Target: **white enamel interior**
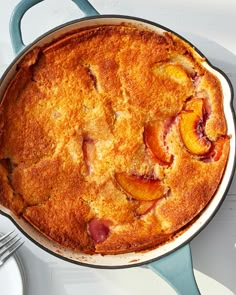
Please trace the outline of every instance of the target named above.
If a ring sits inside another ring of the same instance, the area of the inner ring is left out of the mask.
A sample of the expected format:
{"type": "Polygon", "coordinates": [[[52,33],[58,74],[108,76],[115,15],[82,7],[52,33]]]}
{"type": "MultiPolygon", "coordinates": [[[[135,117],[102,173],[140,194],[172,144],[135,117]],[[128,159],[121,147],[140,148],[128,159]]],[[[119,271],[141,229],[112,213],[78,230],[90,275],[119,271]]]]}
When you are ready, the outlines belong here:
{"type": "MultiPolygon", "coordinates": [[[[226,78],[219,72],[211,67],[207,62],[204,62],[204,66],[218,77],[221,82],[224,95],[224,111],[226,115],[228,133],[231,137],[230,146],[230,153],[226,169],[220,185],[214,197],[202,214],[184,233],[172,241],[153,250],[148,251],[144,253],[134,253],[114,255],[87,255],[83,253],[74,252],[70,250],[62,248],[53,242],[49,240],[37,231],[24,220],[14,215],[7,209],[0,205],[0,210],[13,219],[18,226],[27,236],[47,250],[71,261],[97,267],[118,267],[133,266],[156,259],[171,252],[188,241],[198,233],[202,228],[212,217],[220,205],[226,192],[234,170],[235,152],[235,126],[233,113],[231,103],[232,95],[232,91],[226,78]]],[[[143,26],[160,33],[164,32],[164,29],[150,23],[146,23],[141,20],[118,17],[100,17],[96,18],[86,19],[71,23],[50,32],[29,46],[13,63],[6,71],[0,84],[0,98],[2,97],[8,83],[15,73],[17,64],[24,55],[35,46],[41,46],[50,42],[63,34],[75,29],[102,24],[119,24],[124,22],[139,26],[143,26]]]]}

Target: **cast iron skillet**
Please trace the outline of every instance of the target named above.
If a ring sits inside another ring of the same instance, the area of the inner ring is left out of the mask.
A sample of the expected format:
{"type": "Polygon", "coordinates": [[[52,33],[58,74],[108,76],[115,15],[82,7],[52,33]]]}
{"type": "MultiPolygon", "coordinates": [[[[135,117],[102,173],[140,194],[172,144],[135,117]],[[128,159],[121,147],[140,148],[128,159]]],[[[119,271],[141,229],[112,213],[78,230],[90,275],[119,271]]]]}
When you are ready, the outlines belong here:
{"type": "MultiPolygon", "coordinates": [[[[224,96],[224,109],[226,117],[228,132],[231,136],[229,157],[226,169],[219,188],[214,197],[207,207],[201,214],[199,218],[181,235],[170,242],[160,247],[141,253],[133,253],[114,255],[87,255],[83,253],[76,253],[70,250],[61,248],[56,244],[46,238],[26,222],[22,219],[16,216],[6,208],[0,205],[0,213],[7,217],[31,240],[49,253],[73,263],[90,267],[115,269],[116,268],[125,268],[135,266],[144,266],[150,268],[161,276],[176,290],[178,294],[186,295],[190,295],[200,294],[193,274],[191,254],[189,243],[209,222],[218,210],[226,195],[233,177],[235,162],[235,125],[234,112],[232,104],[233,94],[233,89],[229,80],[224,73],[212,65],[206,60],[203,64],[206,68],[217,76],[221,82],[224,96]]],[[[167,28],[153,22],[138,18],[126,16],[114,15],[100,15],[87,0],[72,0],[88,17],[73,21],[60,26],[48,32],[40,37],[31,44],[26,47],[22,41],[21,24],[21,20],[25,12],[30,8],[43,0],[22,0],[16,7],[12,15],[10,23],[10,31],[13,48],[17,56],[2,76],[0,83],[0,100],[9,82],[16,72],[16,66],[26,53],[36,46],[43,46],[59,36],[74,29],[102,24],[118,24],[124,22],[139,26],[141,25],[158,32],[168,31],[173,33],[192,45],[182,37],[167,28]]],[[[203,56],[199,50],[196,50],[199,55],[203,56]]]]}

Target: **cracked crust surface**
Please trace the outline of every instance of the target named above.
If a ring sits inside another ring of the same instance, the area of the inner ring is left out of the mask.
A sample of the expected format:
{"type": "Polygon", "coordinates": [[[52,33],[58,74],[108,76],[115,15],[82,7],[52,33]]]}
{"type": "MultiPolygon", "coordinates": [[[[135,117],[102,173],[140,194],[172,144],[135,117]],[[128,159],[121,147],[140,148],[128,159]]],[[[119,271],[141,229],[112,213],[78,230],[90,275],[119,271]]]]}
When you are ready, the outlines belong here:
{"type": "Polygon", "coordinates": [[[113,254],[146,249],[165,242],[196,216],[204,208],[214,195],[220,182],[227,160],[229,149],[229,139],[223,146],[220,158],[216,161],[204,161],[188,152],[183,146],[178,126],[179,116],[185,102],[193,96],[204,96],[211,110],[206,127],[208,136],[213,140],[227,133],[222,104],[222,94],[219,81],[201,66],[201,61],[189,46],[171,34],[159,34],[139,28],[124,26],[100,26],[81,30],[65,36],[42,48],[35,48],[21,62],[14,78],[10,83],[1,104],[0,115],[0,203],[20,215],[46,236],[64,246],[89,253],[113,254]],[[142,209],[143,214],[138,214],[140,206],[151,206],[131,197],[120,188],[114,178],[114,173],[123,172],[160,179],[170,192],[160,199],[146,212],[142,209]],[[149,122],[175,118],[165,140],[169,151],[174,158],[171,165],[160,166],[148,152],[143,140],[144,126],[149,122]],[[96,243],[88,230],[88,223],[94,219],[105,220],[109,227],[109,234],[103,242],[96,243]]]}

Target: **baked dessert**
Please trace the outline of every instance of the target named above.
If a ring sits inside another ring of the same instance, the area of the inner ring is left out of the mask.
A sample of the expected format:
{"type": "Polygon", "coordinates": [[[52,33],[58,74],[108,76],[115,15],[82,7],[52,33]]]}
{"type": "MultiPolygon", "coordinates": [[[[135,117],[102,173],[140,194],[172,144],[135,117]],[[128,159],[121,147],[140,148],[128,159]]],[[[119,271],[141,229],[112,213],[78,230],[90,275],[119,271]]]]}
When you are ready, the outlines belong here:
{"type": "Polygon", "coordinates": [[[123,25],[104,25],[85,28],[66,35],[41,48],[35,48],[26,55],[18,66],[18,71],[8,86],[2,101],[0,111],[0,203],[26,220],[42,233],[62,246],[87,253],[115,254],[150,249],[171,240],[199,215],[213,197],[220,183],[228,159],[230,138],[228,134],[223,108],[223,96],[220,81],[202,65],[203,59],[186,43],[172,33],[156,33],[144,27],[123,25]]]}

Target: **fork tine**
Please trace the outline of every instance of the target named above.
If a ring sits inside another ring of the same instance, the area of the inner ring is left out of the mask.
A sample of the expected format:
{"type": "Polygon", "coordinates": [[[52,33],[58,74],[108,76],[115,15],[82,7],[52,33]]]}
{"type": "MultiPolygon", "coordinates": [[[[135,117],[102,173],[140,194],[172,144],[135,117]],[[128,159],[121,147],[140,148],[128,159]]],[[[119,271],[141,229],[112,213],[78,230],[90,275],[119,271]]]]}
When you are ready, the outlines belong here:
{"type": "Polygon", "coordinates": [[[0,243],[2,241],[14,232],[14,230],[0,237],[0,243]]]}
{"type": "MultiPolygon", "coordinates": [[[[12,256],[16,251],[18,249],[24,244],[24,241],[14,247],[12,248],[11,249],[9,253],[6,254],[8,255],[6,255],[1,259],[3,264],[5,262],[6,262],[7,259],[11,257],[9,256],[12,256]]],[[[16,240],[19,241],[19,240],[20,239],[16,240]]],[[[15,246],[15,243],[14,244],[15,246]]]]}
{"type": "MultiPolygon", "coordinates": [[[[8,239],[5,240],[7,241],[5,241],[0,245],[0,249],[7,245],[9,243],[17,237],[17,235],[14,236],[8,239]]],[[[7,236],[9,236],[8,234],[7,236]]]]}
{"type": "MultiPolygon", "coordinates": [[[[11,249],[12,249],[13,246],[19,241],[20,241],[21,238],[19,238],[14,241],[12,242],[14,243],[11,243],[7,246],[6,247],[3,251],[0,252],[0,255],[4,255],[3,254],[11,249]]],[[[14,239],[16,237],[15,235],[14,239]]]]}
{"type": "Polygon", "coordinates": [[[24,241],[22,242],[20,242],[21,238],[16,236],[18,235],[17,234],[12,237],[10,236],[14,231],[13,229],[13,231],[8,233],[1,237],[0,238],[0,266],[11,256],[15,253],[15,251],[21,247],[24,243],[24,241]]]}

